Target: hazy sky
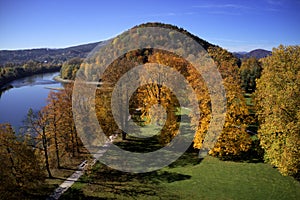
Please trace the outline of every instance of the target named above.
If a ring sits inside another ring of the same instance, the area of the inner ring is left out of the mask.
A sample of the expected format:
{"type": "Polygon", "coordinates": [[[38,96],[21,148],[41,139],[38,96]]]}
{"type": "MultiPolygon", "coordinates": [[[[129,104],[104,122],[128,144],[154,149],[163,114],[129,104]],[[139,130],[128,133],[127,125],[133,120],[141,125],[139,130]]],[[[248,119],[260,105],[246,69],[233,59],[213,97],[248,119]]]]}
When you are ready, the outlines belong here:
{"type": "Polygon", "coordinates": [[[270,50],[280,44],[289,45],[300,45],[300,0],[227,0],[150,0],[142,1],[122,0],[118,1],[86,0],[81,1],[71,0],[0,0],[0,49],[18,49],[46,47],[51,48],[58,48],[99,41],[113,37],[138,24],[148,22],[160,22],[173,24],[183,28],[212,43],[232,51],[248,51],[257,48],[264,48],[270,50]]]}

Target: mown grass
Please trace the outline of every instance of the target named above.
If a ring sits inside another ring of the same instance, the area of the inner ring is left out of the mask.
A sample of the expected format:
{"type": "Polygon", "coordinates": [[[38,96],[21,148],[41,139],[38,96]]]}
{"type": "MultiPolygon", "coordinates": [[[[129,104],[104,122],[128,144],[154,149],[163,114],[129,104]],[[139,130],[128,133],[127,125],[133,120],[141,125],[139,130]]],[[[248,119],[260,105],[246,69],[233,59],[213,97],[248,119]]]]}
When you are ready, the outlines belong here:
{"type": "Polygon", "coordinates": [[[262,163],[245,163],[222,161],[211,157],[207,157],[198,165],[192,166],[178,167],[171,169],[165,169],[170,172],[175,172],[191,176],[191,179],[170,183],[163,183],[169,190],[177,191],[178,199],[300,199],[300,184],[291,177],[283,177],[277,170],[266,164],[262,163]]]}
{"type": "MultiPolygon", "coordinates": [[[[139,174],[121,172],[110,168],[100,163],[96,164],[91,171],[89,171],[63,195],[61,199],[92,199],[96,200],[103,199],[197,199],[286,199],[300,199],[300,183],[290,177],[284,177],[274,168],[267,164],[261,163],[250,163],[246,161],[242,162],[222,161],[216,158],[207,156],[203,160],[199,160],[197,151],[189,149],[178,160],[167,167],[157,171],[139,174]]],[[[127,150],[134,150],[138,152],[143,152],[143,147],[154,148],[156,143],[147,137],[143,143],[142,140],[130,140],[126,142],[117,142],[118,145],[127,150]]],[[[156,140],[153,136],[152,140],[156,140]]]]}
{"type": "MultiPolygon", "coordinates": [[[[112,169],[99,162],[89,171],[62,196],[61,199],[89,199],[93,200],[108,199],[174,199],[241,199],[259,199],[286,200],[300,199],[300,183],[290,177],[284,177],[276,169],[269,165],[261,162],[261,159],[253,159],[252,154],[248,160],[232,162],[233,161],[222,161],[216,158],[207,156],[202,160],[199,159],[197,150],[189,148],[177,161],[159,170],[147,173],[136,174],[123,172],[112,169]]],[[[147,138],[137,138],[129,135],[127,141],[117,140],[114,143],[124,150],[135,152],[147,152],[154,151],[162,147],[159,143],[157,135],[152,134],[158,127],[153,125],[148,125],[139,133],[147,138]]],[[[185,109],[182,114],[188,114],[189,110],[185,109]]]]}

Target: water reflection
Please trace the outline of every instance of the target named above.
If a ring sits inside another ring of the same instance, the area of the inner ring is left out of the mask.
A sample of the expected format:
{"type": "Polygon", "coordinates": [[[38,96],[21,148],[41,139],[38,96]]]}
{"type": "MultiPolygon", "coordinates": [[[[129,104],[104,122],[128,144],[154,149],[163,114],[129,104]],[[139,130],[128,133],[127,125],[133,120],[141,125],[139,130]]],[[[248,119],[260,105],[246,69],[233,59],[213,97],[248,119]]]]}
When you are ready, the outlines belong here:
{"type": "Polygon", "coordinates": [[[23,125],[22,123],[26,116],[29,109],[38,110],[46,105],[46,100],[51,88],[56,88],[61,87],[61,84],[53,80],[53,77],[58,75],[60,73],[56,72],[54,73],[49,73],[37,75],[32,76],[16,80],[10,83],[13,87],[3,92],[0,98],[0,123],[10,123],[17,129],[23,125]]]}

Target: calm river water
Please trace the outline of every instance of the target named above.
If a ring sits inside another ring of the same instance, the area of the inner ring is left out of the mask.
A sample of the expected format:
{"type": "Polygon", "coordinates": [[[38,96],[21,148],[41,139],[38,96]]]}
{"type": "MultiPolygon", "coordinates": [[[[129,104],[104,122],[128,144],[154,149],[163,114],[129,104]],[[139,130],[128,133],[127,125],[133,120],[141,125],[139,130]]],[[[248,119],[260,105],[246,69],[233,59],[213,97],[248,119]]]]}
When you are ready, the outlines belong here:
{"type": "Polygon", "coordinates": [[[0,123],[9,123],[13,125],[17,129],[23,125],[23,122],[26,117],[28,111],[31,107],[34,110],[38,110],[46,105],[46,100],[51,88],[56,88],[61,87],[61,83],[54,81],[53,77],[59,75],[59,72],[49,73],[35,75],[16,80],[10,83],[14,87],[2,93],[0,97],[0,123]]]}

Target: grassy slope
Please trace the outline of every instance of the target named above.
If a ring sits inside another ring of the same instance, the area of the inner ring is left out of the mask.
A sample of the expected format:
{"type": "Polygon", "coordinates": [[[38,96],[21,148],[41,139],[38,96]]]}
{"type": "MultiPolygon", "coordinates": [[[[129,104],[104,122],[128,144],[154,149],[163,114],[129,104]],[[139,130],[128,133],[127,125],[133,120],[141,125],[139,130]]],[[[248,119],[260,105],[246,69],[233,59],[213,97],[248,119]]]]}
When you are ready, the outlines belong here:
{"type": "Polygon", "coordinates": [[[76,183],[66,194],[64,194],[62,199],[273,199],[289,199],[300,199],[300,184],[291,177],[283,177],[277,170],[266,164],[262,163],[244,163],[223,161],[210,157],[206,157],[203,161],[199,163],[197,157],[197,152],[187,152],[178,160],[169,166],[155,172],[140,174],[133,174],[120,172],[109,168],[99,163],[96,165],[91,173],[82,177],[80,182],[76,183]]]}
{"type": "MultiPolygon", "coordinates": [[[[198,151],[190,150],[181,156],[178,160],[167,167],[160,170],[149,173],[139,174],[126,173],[111,169],[98,162],[91,171],[85,175],[69,190],[63,195],[62,199],[161,199],[252,199],[286,199],[290,200],[295,199],[300,199],[300,184],[291,177],[283,177],[278,171],[267,164],[261,163],[234,162],[222,161],[212,157],[207,157],[200,162],[198,158],[198,151]]],[[[160,148],[154,138],[140,139],[129,137],[129,141],[115,141],[116,145],[126,150],[140,152],[148,151],[160,148]]],[[[145,136],[153,136],[153,131],[157,131],[154,126],[149,125],[140,133],[145,136]]],[[[188,114],[189,110],[183,109],[181,114],[188,114]]]]}
{"type": "Polygon", "coordinates": [[[262,163],[240,163],[219,161],[218,159],[207,157],[199,165],[184,167],[180,167],[167,170],[172,172],[176,171],[186,175],[190,175],[191,179],[176,182],[164,185],[173,190],[178,191],[179,199],[192,199],[193,197],[197,197],[197,199],[300,199],[300,184],[291,178],[280,175],[278,171],[270,166],[262,163]]]}

